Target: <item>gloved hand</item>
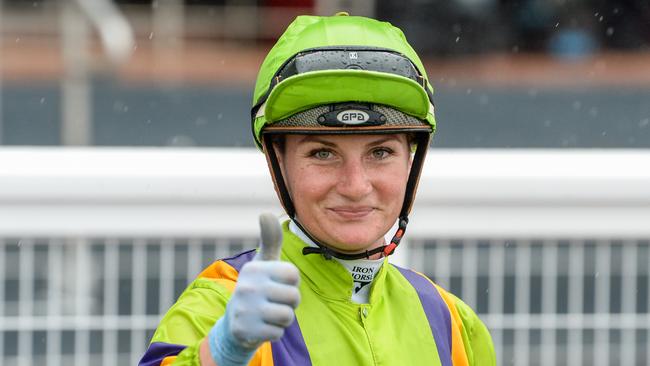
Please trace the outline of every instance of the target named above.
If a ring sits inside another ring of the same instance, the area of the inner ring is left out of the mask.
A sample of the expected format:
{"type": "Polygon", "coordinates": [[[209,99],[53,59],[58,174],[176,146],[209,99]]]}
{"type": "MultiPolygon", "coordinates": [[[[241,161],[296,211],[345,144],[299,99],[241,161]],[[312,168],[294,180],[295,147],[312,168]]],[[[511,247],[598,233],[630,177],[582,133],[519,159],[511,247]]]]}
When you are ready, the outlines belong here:
{"type": "Polygon", "coordinates": [[[270,250],[278,252],[269,254],[268,246],[277,244],[269,244],[263,232],[262,250],[256,256],[254,260],[244,265],[240,271],[234,293],[226,307],[225,314],[217,322],[209,334],[210,353],[217,366],[225,366],[246,365],[258,347],[264,342],[281,338],[285,330],[294,320],[294,311],[300,300],[300,296],[298,288],[299,278],[299,271],[293,264],[276,260],[262,260],[262,258],[279,258],[279,247],[270,250]]]}

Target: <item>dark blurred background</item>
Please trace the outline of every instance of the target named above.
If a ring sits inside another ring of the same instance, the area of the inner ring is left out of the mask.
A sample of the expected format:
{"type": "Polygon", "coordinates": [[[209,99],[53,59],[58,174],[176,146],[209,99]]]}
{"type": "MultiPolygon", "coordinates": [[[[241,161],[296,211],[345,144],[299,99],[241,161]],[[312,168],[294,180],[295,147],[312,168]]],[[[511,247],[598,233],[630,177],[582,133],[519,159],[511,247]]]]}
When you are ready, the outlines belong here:
{"type": "Polygon", "coordinates": [[[69,9],[73,1],[37,0],[4,0],[2,11],[0,145],[192,146],[254,146],[250,137],[249,107],[257,70],[266,52],[289,22],[298,14],[331,14],[342,11],[379,18],[400,27],[423,59],[430,78],[436,88],[436,110],[440,128],[432,146],[451,148],[650,148],[650,1],[644,0],[389,0],[385,1],[247,0],[117,0],[117,4],[132,26],[137,39],[131,59],[117,65],[108,62],[96,32],[80,12],[69,9]],[[88,43],[75,44],[73,32],[82,33],[88,43]]]}

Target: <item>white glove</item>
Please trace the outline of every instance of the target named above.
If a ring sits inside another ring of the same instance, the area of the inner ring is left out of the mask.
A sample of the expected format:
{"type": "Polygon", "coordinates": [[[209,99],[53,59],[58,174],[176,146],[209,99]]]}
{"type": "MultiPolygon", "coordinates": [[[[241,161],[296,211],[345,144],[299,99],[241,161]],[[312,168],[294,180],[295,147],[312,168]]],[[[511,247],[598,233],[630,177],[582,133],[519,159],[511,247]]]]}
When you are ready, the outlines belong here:
{"type": "Polygon", "coordinates": [[[300,295],[298,287],[299,279],[299,271],[292,263],[275,260],[265,261],[261,258],[279,257],[279,247],[270,249],[264,242],[265,236],[263,232],[262,250],[256,256],[254,260],[245,264],[240,271],[234,293],[226,307],[225,314],[217,322],[208,335],[210,350],[213,359],[218,366],[225,366],[246,365],[256,350],[263,342],[276,340],[282,337],[285,328],[289,326],[294,320],[294,310],[300,302],[300,295]],[[269,254],[269,250],[278,252],[269,254]]]}

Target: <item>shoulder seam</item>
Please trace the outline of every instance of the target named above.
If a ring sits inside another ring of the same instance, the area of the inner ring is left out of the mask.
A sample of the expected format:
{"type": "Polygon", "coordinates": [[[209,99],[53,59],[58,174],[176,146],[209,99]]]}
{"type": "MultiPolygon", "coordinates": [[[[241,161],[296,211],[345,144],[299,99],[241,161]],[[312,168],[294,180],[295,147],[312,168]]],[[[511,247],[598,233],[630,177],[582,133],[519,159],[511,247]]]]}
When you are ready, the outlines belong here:
{"type": "Polygon", "coordinates": [[[227,288],[213,279],[209,278],[199,278],[194,280],[190,287],[190,290],[200,289],[204,289],[212,291],[216,293],[220,296],[226,300],[228,300],[231,294],[228,288],[227,288]],[[218,288],[213,287],[218,285],[218,288]]]}

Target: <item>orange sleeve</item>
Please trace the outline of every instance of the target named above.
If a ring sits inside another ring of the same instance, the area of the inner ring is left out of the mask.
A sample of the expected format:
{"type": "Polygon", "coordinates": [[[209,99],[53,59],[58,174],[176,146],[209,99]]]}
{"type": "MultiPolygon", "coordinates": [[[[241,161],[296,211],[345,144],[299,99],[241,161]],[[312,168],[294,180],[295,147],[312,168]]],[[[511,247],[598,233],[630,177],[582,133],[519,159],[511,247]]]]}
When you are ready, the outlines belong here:
{"type": "Polygon", "coordinates": [[[273,366],[272,348],[270,342],[264,342],[257,350],[250,361],[248,366],[273,366]]]}
{"type": "Polygon", "coordinates": [[[170,356],[166,357],[161,361],[160,366],[171,366],[175,360],[176,360],[177,356],[170,356]]]}
{"type": "Polygon", "coordinates": [[[198,277],[201,278],[206,278],[214,281],[225,287],[231,294],[234,290],[234,289],[238,276],[238,272],[231,266],[223,261],[219,260],[214,262],[200,273],[198,277]]]}

